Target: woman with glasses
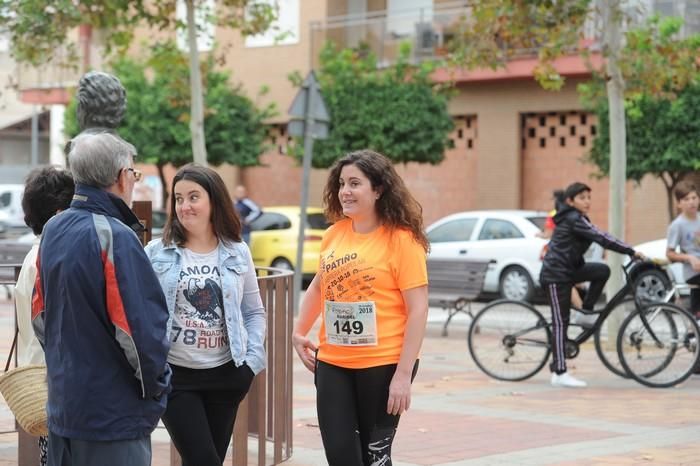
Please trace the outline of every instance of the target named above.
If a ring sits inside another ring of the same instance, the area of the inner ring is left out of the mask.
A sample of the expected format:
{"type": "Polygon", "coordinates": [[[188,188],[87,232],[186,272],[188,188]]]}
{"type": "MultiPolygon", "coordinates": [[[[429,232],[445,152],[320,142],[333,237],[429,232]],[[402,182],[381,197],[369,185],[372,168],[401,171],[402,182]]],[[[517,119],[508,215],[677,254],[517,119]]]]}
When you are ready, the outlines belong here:
{"type": "Polygon", "coordinates": [[[152,241],[146,249],[165,294],[170,312],[169,331],[171,346],[168,361],[173,371],[172,387],[163,421],[183,461],[183,466],[221,466],[227,453],[238,406],[249,390],[254,376],[266,366],[264,345],[266,320],[250,251],[241,238],[241,225],[223,181],[215,171],[209,168],[191,164],[180,169],[174,178],[170,195],[169,217],[164,228],[162,239],[152,241]]]}

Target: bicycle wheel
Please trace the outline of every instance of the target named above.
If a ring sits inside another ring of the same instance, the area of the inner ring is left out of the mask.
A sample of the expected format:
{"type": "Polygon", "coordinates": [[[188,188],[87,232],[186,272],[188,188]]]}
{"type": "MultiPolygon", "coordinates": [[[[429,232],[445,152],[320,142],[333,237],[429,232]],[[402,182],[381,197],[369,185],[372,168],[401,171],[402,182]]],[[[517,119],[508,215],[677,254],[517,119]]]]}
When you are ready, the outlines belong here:
{"type": "Polygon", "coordinates": [[[594,344],[596,352],[600,360],[607,369],[619,376],[625,378],[630,377],[622,366],[617,350],[617,335],[622,321],[631,313],[636,310],[634,298],[630,297],[618,303],[594,334],[594,344]]]}
{"type": "Polygon", "coordinates": [[[476,365],[486,374],[496,379],[510,381],[521,381],[533,376],[545,365],[551,352],[549,326],[542,314],[533,307],[524,302],[508,300],[498,300],[484,307],[475,317],[470,326],[467,338],[470,353],[476,365]]]}
{"type": "Polygon", "coordinates": [[[622,366],[633,379],[646,386],[657,388],[671,387],[687,379],[693,372],[700,356],[698,341],[699,328],[696,321],[690,313],[675,305],[663,303],[652,303],[627,316],[620,328],[617,343],[618,352],[622,366]]]}

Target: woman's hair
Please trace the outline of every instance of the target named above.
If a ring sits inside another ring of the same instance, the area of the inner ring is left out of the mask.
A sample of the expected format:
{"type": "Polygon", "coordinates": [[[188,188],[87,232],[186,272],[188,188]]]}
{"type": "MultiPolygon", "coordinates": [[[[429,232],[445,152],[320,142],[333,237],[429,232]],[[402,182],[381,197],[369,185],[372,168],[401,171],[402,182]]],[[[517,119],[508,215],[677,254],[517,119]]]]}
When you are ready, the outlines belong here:
{"type": "Polygon", "coordinates": [[[187,239],[187,231],[178,220],[176,212],[175,185],[182,180],[191,181],[201,186],[208,193],[211,207],[211,223],[215,234],[219,240],[225,240],[237,242],[241,242],[241,223],[234,209],[233,202],[223,181],[219,174],[212,169],[194,164],[188,164],[178,170],[173,180],[170,193],[168,218],[163,231],[163,243],[167,245],[174,243],[179,246],[183,246],[187,239]]]}
{"type": "Polygon", "coordinates": [[[345,217],[338,195],[340,188],[340,176],[342,168],[348,165],[355,165],[369,180],[372,187],[379,195],[375,205],[376,213],[382,224],[392,229],[400,227],[410,230],[414,238],[427,252],[430,246],[423,227],[422,208],[406,187],[404,182],[395,170],[391,161],[383,155],[370,150],[360,150],[346,155],[335,162],[330,171],[323,195],[326,216],[332,223],[345,217]]]}
{"type": "Polygon", "coordinates": [[[25,188],[21,203],[24,214],[24,221],[32,230],[35,235],[40,235],[47,221],[59,211],[68,209],[74,194],[74,181],[69,171],[52,166],[34,168],[28,175],[25,181],[25,188]]]}

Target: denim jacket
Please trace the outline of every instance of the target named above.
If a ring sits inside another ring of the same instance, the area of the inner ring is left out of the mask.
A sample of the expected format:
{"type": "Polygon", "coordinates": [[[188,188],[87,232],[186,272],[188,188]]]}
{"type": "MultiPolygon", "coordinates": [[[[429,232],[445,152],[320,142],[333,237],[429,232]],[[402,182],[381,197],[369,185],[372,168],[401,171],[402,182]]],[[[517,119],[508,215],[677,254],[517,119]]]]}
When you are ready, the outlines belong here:
{"type": "MultiPolygon", "coordinates": [[[[232,359],[237,367],[245,362],[256,375],[266,367],[265,347],[266,321],[265,309],[262,304],[251,254],[246,244],[220,241],[218,248],[225,319],[232,359]]],[[[150,242],[145,249],[163,290],[170,315],[167,328],[170,339],[178,282],[182,266],[181,248],[175,245],[166,246],[158,239],[150,242]]]]}

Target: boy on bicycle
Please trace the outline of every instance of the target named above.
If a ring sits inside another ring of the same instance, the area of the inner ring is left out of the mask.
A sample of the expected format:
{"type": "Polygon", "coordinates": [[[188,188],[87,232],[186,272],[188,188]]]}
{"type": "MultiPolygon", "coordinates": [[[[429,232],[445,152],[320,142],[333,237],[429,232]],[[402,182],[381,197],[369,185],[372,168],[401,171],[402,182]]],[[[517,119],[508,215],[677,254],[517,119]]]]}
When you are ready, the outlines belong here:
{"type": "MultiPolygon", "coordinates": [[[[691,182],[681,181],[674,190],[674,195],[678,207],[681,212],[668,227],[666,256],[671,262],[683,262],[684,277],[687,283],[700,285],[700,215],[698,211],[700,197],[697,188],[691,182]]],[[[696,317],[700,319],[700,289],[694,287],[690,292],[690,310],[696,317]]]]}
{"type": "Polygon", "coordinates": [[[565,345],[571,306],[571,291],[574,284],[589,281],[590,285],[583,301],[582,308],[586,310],[592,310],[599,297],[610,274],[610,268],[604,263],[584,261],[584,254],[593,241],[605,248],[631,256],[644,257],[630,246],[602,231],[592,224],[587,216],[591,205],[591,188],[584,183],[576,182],[568,186],[564,193],[565,203],[554,217],[555,227],[543,263],[540,276],[540,282],[546,291],[552,314],[552,362],[549,367],[552,372],[551,382],[552,386],[571,387],[584,387],[588,384],[568,374],[566,366],[565,345]]]}

